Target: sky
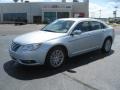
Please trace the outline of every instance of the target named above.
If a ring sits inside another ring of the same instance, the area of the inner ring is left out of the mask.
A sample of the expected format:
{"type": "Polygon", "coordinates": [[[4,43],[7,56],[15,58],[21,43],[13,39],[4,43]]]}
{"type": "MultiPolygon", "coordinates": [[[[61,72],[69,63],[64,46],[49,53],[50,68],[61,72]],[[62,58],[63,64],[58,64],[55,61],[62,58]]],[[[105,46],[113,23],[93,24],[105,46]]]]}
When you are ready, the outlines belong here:
{"type": "Polygon", "coordinates": [[[119,2],[114,2],[111,0],[90,0],[89,13],[91,17],[100,17],[100,10],[101,12],[101,17],[113,17],[113,11],[115,11],[115,7],[118,6],[117,11],[117,17],[120,17],[120,2],[118,3],[119,2]]]}
{"type": "MultiPolygon", "coordinates": [[[[115,8],[113,8],[117,5],[118,6],[117,13],[117,17],[120,17],[120,1],[119,3],[117,2],[118,3],[112,1],[116,1],[114,0],[89,0],[90,4],[89,2],[89,16],[92,17],[96,17],[96,18],[100,17],[104,18],[113,17],[113,11],[115,11],[115,8]]],[[[62,1],[60,0],[28,0],[31,2],[47,2],[50,1],[48,2],[52,1],[50,2],[62,1]]],[[[13,0],[0,0],[0,4],[1,3],[13,2],[13,0]]],[[[66,0],[67,2],[71,2],[73,0],[66,0]]]]}

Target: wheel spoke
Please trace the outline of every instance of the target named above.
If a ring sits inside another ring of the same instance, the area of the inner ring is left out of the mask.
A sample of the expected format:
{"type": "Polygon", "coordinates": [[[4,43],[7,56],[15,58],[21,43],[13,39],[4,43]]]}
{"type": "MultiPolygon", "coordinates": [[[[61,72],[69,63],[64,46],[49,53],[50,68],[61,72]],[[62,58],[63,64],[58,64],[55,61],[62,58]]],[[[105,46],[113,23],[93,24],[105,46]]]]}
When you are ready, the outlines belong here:
{"type": "Polygon", "coordinates": [[[53,51],[53,52],[50,57],[50,62],[52,66],[57,67],[61,65],[64,59],[64,55],[62,50],[57,50],[53,51]]]}

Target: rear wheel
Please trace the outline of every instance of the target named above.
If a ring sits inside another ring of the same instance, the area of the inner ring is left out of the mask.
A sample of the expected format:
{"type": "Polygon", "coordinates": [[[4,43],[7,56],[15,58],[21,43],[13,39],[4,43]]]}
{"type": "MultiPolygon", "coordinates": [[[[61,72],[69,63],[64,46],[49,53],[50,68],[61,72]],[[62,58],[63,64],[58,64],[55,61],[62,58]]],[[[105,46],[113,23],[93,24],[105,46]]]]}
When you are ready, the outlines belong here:
{"type": "Polygon", "coordinates": [[[66,55],[65,50],[61,47],[55,47],[51,49],[48,53],[46,59],[46,63],[49,67],[53,68],[57,68],[63,65],[64,61],[65,63],[66,55]]]}
{"type": "Polygon", "coordinates": [[[109,37],[108,39],[106,39],[103,45],[102,50],[103,53],[109,53],[111,51],[112,41],[109,37]]]}

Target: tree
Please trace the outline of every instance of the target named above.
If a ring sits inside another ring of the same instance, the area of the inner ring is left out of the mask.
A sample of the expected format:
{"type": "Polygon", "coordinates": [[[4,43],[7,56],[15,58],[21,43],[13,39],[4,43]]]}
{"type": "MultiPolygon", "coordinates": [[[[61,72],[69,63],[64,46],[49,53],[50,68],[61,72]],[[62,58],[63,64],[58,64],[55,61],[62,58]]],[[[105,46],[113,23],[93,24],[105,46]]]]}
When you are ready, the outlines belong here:
{"type": "Polygon", "coordinates": [[[12,0],[16,3],[20,0],[12,0]]]}

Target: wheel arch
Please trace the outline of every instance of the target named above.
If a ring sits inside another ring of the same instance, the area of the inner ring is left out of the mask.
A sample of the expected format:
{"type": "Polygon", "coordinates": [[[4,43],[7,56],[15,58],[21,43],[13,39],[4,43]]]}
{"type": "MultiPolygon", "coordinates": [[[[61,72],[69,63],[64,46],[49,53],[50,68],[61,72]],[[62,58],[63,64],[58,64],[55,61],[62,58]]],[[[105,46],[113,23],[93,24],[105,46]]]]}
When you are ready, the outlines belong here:
{"type": "Polygon", "coordinates": [[[50,65],[49,64],[48,60],[50,52],[55,48],[58,47],[62,47],[65,52],[65,59],[69,58],[68,57],[68,52],[67,48],[63,45],[59,44],[60,45],[55,45],[51,47],[48,51],[46,55],[44,64],[46,65],[50,65]]]}
{"type": "Polygon", "coordinates": [[[104,43],[107,39],[110,39],[113,43],[113,39],[112,36],[108,36],[104,39],[104,43]]]}
{"type": "Polygon", "coordinates": [[[101,47],[102,49],[104,45],[104,44],[107,39],[110,39],[113,43],[113,39],[112,36],[106,36],[108,37],[104,37],[106,38],[104,39],[102,44],[101,47]]]}
{"type": "Polygon", "coordinates": [[[48,53],[54,48],[58,47],[62,47],[63,49],[64,51],[65,49],[65,53],[67,57],[69,57],[68,50],[66,46],[61,44],[57,44],[57,45],[52,46],[48,51],[46,55],[47,58],[48,53]]]}

